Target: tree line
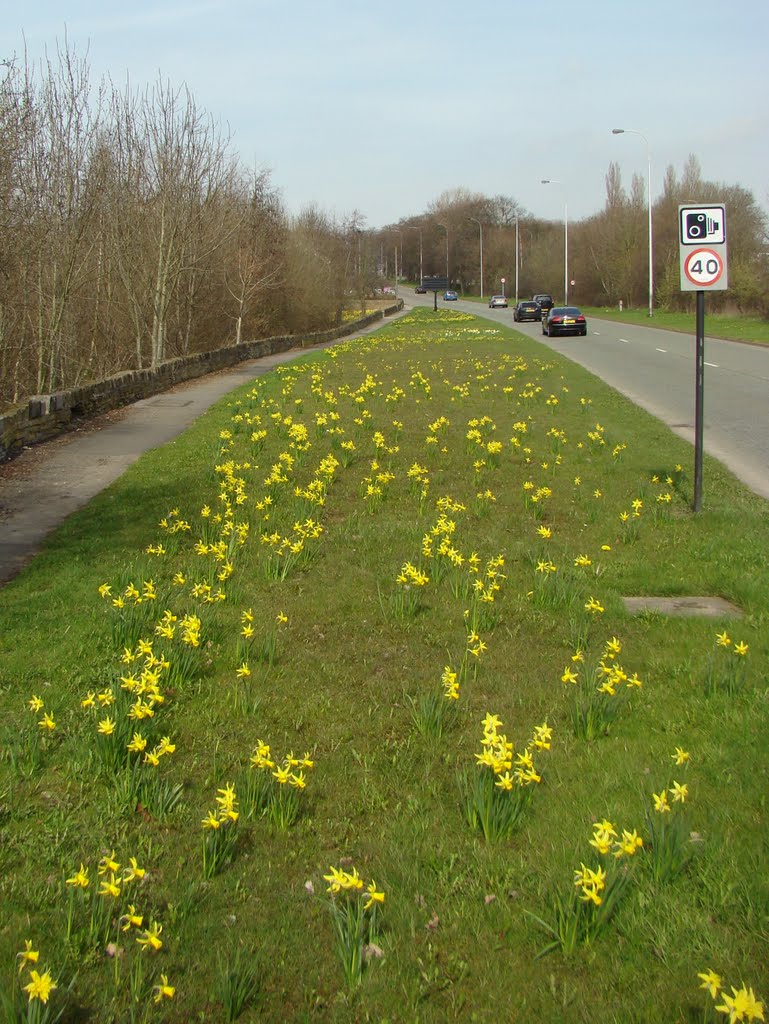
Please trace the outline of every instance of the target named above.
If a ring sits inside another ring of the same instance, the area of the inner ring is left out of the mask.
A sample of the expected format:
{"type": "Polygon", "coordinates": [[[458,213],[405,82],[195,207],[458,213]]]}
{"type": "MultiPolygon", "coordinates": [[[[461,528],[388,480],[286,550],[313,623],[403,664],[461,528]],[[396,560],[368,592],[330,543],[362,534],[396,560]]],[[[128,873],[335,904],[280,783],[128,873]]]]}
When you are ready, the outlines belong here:
{"type": "Polygon", "coordinates": [[[289,218],[266,172],[244,168],[233,151],[231,141],[184,87],[175,89],[161,78],[141,92],[105,79],[93,85],[87,62],[69,49],[59,49],[54,57],[36,65],[9,60],[0,63],[0,405],[97,380],[126,369],[150,367],[166,359],[276,333],[295,333],[324,329],[339,321],[349,291],[350,230],[315,207],[289,218]]]}
{"type": "MultiPolygon", "coordinates": [[[[449,276],[452,286],[468,293],[514,295],[516,272],[520,299],[545,291],[563,299],[565,251],[568,242],[569,301],[591,306],[645,307],[648,300],[649,283],[647,195],[644,180],[635,175],[628,190],[623,185],[618,164],[610,163],[605,179],[606,195],[604,208],[593,216],[571,223],[547,221],[528,214],[512,197],[489,197],[460,188],[444,193],[420,215],[410,216],[378,232],[382,268],[392,274],[399,249],[399,271],[406,280],[419,281],[420,274],[449,276]],[[483,245],[483,289],[481,285],[481,241],[483,245]]],[[[709,309],[727,309],[769,317],[769,249],[766,218],[751,192],[740,186],[704,181],[697,158],[690,156],[679,178],[673,166],[667,168],[661,194],[652,201],[654,307],[688,309],[693,301],[692,293],[681,293],[679,277],[678,205],[724,203],[727,211],[730,289],[709,295],[709,309]]]]}
{"type": "MultiPolygon", "coordinates": [[[[446,275],[461,292],[514,294],[516,279],[520,298],[544,291],[560,297],[564,282],[564,224],[531,216],[510,196],[489,197],[460,188],[440,195],[424,212],[380,229],[369,229],[359,211],[337,219],[313,205],[289,217],[267,172],[245,167],[215,119],[199,107],[186,87],[175,88],[161,78],[141,91],[106,78],[92,84],[88,62],[67,46],[34,65],[13,58],[0,62],[0,406],[107,377],[127,369],[151,367],[164,360],[273,334],[322,330],[339,322],[346,307],[361,307],[395,279],[417,282],[422,274],[446,275]],[[483,243],[484,281],[479,273],[481,239],[483,243]]],[[[730,290],[712,294],[711,308],[728,307],[769,317],[769,276],[765,217],[747,189],[704,181],[696,160],[690,157],[680,177],[669,167],[661,195],[653,200],[655,304],[676,308],[692,300],[678,291],[677,205],[682,202],[727,202],[730,290]]],[[[648,289],[647,212],[644,182],[636,176],[626,191],[614,163],[606,174],[606,202],[602,212],[568,226],[570,299],[584,304],[644,306],[648,289]]]]}

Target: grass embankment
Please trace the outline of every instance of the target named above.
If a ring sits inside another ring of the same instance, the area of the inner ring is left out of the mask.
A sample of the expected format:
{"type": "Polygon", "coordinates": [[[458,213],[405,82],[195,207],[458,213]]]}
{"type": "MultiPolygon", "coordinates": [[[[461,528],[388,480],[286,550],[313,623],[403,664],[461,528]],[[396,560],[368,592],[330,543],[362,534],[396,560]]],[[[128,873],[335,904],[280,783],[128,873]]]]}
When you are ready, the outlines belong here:
{"type": "MultiPolygon", "coordinates": [[[[673,312],[656,309],[652,318],[648,317],[648,310],[633,309],[620,311],[603,307],[581,307],[586,316],[682,332],[694,335],[696,329],[694,312],[673,312]]],[[[765,344],[769,344],[769,320],[746,316],[736,316],[708,312],[706,302],[705,327],[706,337],[765,344]]]]}
{"type": "Polygon", "coordinates": [[[374,335],[301,359],[230,395],[174,443],[146,455],[109,489],[65,523],[25,572],[0,592],[0,706],[4,728],[0,772],[0,951],[8,1020],[26,1020],[21,1008],[65,1010],[68,1020],[209,1020],[296,1021],[631,1021],[667,1024],[715,1019],[697,973],[713,969],[730,985],[769,995],[766,793],[769,517],[766,504],[707,458],[704,510],[690,514],[692,449],[580,368],[512,330],[444,309],[416,312],[374,335]],[[734,622],[625,613],[623,594],[717,594],[733,600],[745,615],[734,622]],[[48,977],[59,985],[42,1005],[48,977]]]}

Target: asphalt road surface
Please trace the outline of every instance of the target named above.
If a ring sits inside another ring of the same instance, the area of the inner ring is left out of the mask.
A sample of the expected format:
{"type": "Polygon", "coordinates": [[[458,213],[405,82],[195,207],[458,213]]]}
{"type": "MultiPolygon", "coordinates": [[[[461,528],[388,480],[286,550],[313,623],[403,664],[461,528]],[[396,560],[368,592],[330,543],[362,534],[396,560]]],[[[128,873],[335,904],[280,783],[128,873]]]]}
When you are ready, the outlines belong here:
{"type": "MultiPolygon", "coordinates": [[[[543,337],[540,324],[512,322],[512,300],[509,309],[493,310],[476,302],[463,301],[444,303],[439,293],[437,306],[475,313],[515,328],[580,364],[667,425],[673,431],[694,445],[695,405],[695,326],[692,314],[692,333],[688,334],[594,319],[589,320],[587,337],[543,337]]],[[[706,452],[723,463],[752,490],[769,500],[769,347],[709,338],[706,305],[703,437],[706,452]]],[[[433,296],[400,292],[406,303],[433,306],[433,296]]]]}

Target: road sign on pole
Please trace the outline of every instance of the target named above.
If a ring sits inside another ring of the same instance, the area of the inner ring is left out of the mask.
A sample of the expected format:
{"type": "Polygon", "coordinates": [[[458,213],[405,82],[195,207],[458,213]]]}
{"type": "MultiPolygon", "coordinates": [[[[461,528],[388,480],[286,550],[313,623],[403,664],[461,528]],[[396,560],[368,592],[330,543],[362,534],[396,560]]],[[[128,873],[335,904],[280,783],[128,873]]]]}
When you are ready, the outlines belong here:
{"type": "Polygon", "coordinates": [[[724,290],[728,288],[725,205],[711,205],[679,206],[680,287],[682,291],[707,291],[724,290]]]}
{"type": "Polygon", "coordinates": [[[693,511],[698,512],[702,509],[704,432],[704,295],[706,291],[725,290],[728,286],[725,205],[679,205],[679,233],[680,283],[681,291],[696,291],[695,346],[695,452],[693,502],[693,511]]]}

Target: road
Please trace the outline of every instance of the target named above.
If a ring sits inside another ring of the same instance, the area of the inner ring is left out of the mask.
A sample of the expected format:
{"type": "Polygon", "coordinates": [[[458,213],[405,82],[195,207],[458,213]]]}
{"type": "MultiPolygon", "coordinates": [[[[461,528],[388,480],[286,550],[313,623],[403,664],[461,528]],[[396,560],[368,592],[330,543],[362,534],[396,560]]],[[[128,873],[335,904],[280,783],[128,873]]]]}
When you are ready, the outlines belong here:
{"type": "MultiPolygon", "coordinates": [[[[546,338],[537,323],[512,324],[512,309],[492,310],[475,302],[444,303],[439,294],[438,305],[481,315],[515,328],[581,365],[667,425],[673,431],[694,445],[695,395],[695,326],[692,314],[692,334],[687,334],[596,319],[589,320],[587,337],[546,338]]],[[[758,494],[769,499],[769,347],[709,338],[706,306],[705,339],[704,417],[703,430],[705,451],[726,465],[737,477],[758,494]]],[[[424,296],[399,288],[399,296],[408,304],[433,306],[433,294],[424,296]]]]}

